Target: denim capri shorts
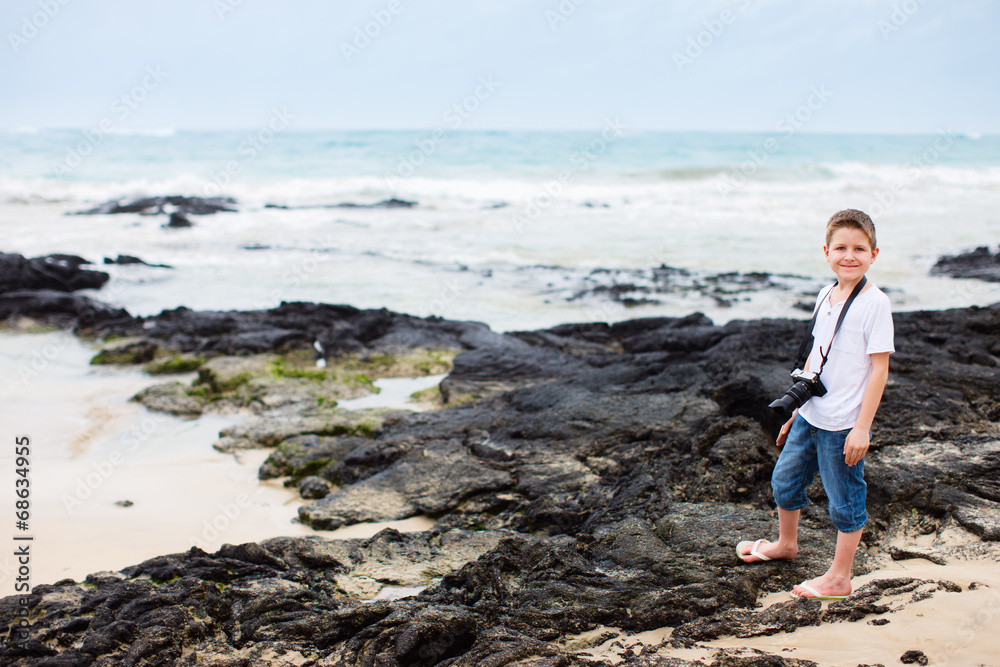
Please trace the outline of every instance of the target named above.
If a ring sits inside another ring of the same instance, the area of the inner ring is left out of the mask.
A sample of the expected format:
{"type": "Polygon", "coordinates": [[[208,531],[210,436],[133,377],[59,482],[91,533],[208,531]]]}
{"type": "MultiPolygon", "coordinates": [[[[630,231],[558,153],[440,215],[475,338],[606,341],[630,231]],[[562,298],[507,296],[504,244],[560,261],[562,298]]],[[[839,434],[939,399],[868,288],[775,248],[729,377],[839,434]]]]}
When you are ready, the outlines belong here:
{"type": "Polygon", "coordinates": [[[850,429],[842,431],[827,431],[813,426],[800,416],[796,416],[772,474],[771,484],[774,499],[778,507],[785,510],[796,510],[804,508],[810,502],[806,495],[806,490],[818,470],[826,494],[829,500],[829,513],[832,521],[839,531],[847,533],[859,530],[865,526],[868,519],[866,509],[866,483],[863,477],[864,459],[850,467],[845,463],[844,444],[850,429]]]}

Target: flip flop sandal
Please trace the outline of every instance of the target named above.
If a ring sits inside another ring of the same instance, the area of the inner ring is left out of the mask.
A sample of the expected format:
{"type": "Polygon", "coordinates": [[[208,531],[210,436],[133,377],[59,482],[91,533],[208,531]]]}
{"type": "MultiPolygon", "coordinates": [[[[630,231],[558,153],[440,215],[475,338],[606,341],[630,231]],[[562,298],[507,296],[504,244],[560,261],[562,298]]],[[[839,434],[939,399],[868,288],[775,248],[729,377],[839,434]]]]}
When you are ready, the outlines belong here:
{"type": "Polygon", "coordinates": [[[764,555],[758,551],[760,544],[768,540],[762,538],[753,542],[747,541],[741,541],[736,546],[736,550],[737,556],[744,562],[749,563],[758,562],[756,561],[747,561],[746,558],[750,556],[756,557],[762,561],[770,561],[772,559],[764,555]],[[743,545],[751,545],[750,551],[746,553],[742,552],[743,545]]]}
{"type": "Polygon", "coordinates": [[[811,595],[800,595],[793,590],[789,593],[793,598],[823,600],[839,600],[846,599],[848,595],[822,595],[814,588],[804,583],[797,585],[811,595]]]}

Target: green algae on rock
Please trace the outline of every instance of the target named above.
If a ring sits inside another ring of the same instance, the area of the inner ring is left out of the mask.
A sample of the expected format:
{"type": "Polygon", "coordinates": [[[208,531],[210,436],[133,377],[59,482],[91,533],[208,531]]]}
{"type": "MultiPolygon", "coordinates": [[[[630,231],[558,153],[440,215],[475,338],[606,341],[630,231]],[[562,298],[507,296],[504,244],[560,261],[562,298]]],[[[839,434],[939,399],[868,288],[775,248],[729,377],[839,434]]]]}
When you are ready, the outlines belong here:
{"type": "Polygon", "coordinates": [[[91,360],[92,365],[114,364],[121,365],[138,364],[150,362],[154,359],[158,348],[157,342],[144,338],[125,338],[105,345],[91,360]]]}
{"type": "MultiPolygon", "coordinates": [[[[259,414],[282,407],[293,407],[307,417],[326,415],[340,400],[360,397],[378,391],[373,381],[386,377],[409,377],[447,372],[456,353],[454,349],[438,350],[418,349],[396,355],[346,355],[330,360],[325,367],[317,367],[308,351],[299,350],[281,354],[261,354],[242,356],[217,356],[207,359],[193,355],[175,355],[163,363],[166,368],[197,367],[197,377],[186,391],[190,401],[162,400],[165,396],[179,397],[174,383],[162,389],[151,388],[140,393],[134,398],[151,409],[187,415],[203,411],[225,411],[247,408],[259,414]],[[201,411],[192,409],[196,403],[201,405],[201,411]]],[[[347,433],[357,428],[372,432],[378,423],[377,418],[340,430],[337,425],[345,423],[343,416],[337,416],[331,427],[321,431],[328,434],[347,433]]]]}
{"type": "Polygon", "coordinates": [[[144,366],[144,371],[151,375],[183,374],[195,371],[207,362],[206,358],[198,355],[185,353],[167,356],[159,359],[155,359],[144,366]]]}

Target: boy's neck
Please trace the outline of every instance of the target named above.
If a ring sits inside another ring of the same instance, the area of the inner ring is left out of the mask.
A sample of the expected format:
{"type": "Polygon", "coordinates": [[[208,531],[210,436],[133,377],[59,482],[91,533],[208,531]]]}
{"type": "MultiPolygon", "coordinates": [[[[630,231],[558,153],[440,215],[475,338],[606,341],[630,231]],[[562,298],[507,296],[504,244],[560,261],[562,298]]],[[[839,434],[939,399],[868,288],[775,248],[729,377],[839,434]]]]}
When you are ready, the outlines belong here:
{"type": "Polygon", "coordinates": [[[863,275],[854,280],[846,281],[838,278],[838,291],[843,292],[851,293],[864,276],[864,273],[863,275]]]}
{"type": "Polygon", "coordinates": [[[829,296],[830,305],[835,305],[845,300],[850,293],[852,293],[855,288],[864,276],[864,274],[856,280],[848,281],[842,280],[838,278],[838,281],[836,289],[832,291],[829,296]]]}

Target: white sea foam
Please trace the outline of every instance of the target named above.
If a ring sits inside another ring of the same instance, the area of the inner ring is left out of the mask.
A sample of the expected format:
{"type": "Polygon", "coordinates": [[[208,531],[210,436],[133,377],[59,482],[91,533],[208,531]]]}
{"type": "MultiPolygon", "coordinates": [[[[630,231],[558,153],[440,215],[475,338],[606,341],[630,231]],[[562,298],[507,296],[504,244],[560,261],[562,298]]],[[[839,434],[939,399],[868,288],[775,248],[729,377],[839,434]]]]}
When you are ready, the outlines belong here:
{"type": "Polygon", "coordinates": [[[177,129],[173,127],[143,128],[113,127],[108,133],[113,135],[126,136],[159,137],[172,137],[177,133],[177,129]]]}
{"type": "MultiPolygon", "coordinates": [[[[292,207],[325,206],[343,203],[372,204],[393,197],[425,205],[475,209],[503,204],[524,204],[537,199],[555,199],[555,205],[614,204],[640,207],[661,201],[669,201],[688,193],[727,196],[719,185],[738,171],[711,171],[698,178],[647,179],[624,176],[570,173],[567,179],[554,172],[550,177],[440,178],[414,177],[394,182],[394,190],[386,179],[376,175],[351,177],[274,179],[258,182],[237,181],[220,188],[209,174],[181,173],[166,179],[141,178],[127,181],[98,181],[0,176],[0,202],[98,202],[127,198],[173,194],[192,196],[230,195],[250,209],[270,204],[292,207]]],[[[806,178],[799,169],[784,175],[778,170],[756,172],[730,193],[738,195],[748,192],[808,192],[818,189],[833,191],[859,190],[916,184],[961,188],[1000,189],[1000,167],[961,167],[949,165],[895,165],[843,162],[820,165],[823,171],[806,178]]]]}

